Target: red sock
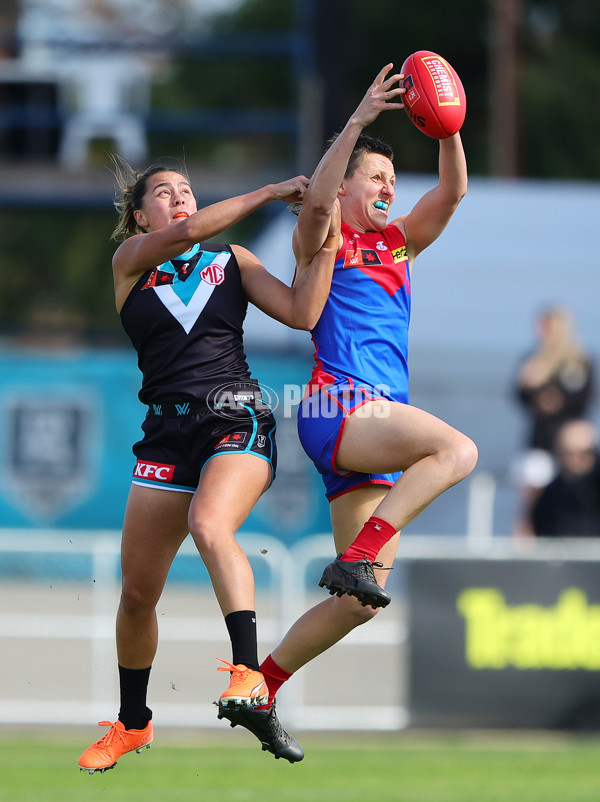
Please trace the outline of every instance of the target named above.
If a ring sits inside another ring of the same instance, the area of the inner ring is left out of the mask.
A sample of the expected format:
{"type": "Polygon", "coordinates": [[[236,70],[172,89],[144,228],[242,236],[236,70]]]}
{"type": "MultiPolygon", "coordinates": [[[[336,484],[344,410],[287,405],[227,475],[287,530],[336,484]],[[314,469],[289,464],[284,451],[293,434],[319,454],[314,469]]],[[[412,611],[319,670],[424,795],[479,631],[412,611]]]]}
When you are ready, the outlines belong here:
{"type": "Polygon", "coordinates": [[[396,529],[388,522],[378,517],[372,516],[364,525],[362,529],[353,542],[342,554],[339,558],[343,561],[358,561],[366,558],[369,562],[374,562],[380,550],[396,533],[396,529]]]}
{"type": "Polygon", "coordinates": [[[261,664],[260,669],[266,681],[269,692],[269,696],[268,705],[263,706],[263,710],[271,706],[275,698],[275,696],[281,685],[293,675],[283,669],[272,659],[270,654],[261,664]]]}

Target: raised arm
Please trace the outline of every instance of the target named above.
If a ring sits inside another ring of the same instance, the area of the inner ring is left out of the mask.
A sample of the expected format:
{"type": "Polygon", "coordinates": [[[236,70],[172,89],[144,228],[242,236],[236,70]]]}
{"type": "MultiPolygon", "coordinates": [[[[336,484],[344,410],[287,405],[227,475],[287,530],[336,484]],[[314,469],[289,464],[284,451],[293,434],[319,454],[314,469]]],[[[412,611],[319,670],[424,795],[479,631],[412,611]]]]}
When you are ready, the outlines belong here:
{"type": "Polygon", "coordinates": [[[340,237],[341,219],[339,203],[335,201],[332,210],[329,227],[324,243],[314,256],[300,277],[296,276],[293,287],[289,287],[267,271],[257,258],[245,249],[233,246],[240,267],[244,291],[249,300],[268,315],[293,328],[308,330],[313,329],[320,317],[330,291],[334,263],[340,237]]]}
{"type": "Polygon", "coordinates": [[[390,62],[379,72],[355,111],[320,161],[310,181],[309,187],[305,194],[293,238],[293,247],[297,263],[297,277],[299,278],[323,243],[328,232],[332,210],[347,169],[349,160],[357,140],[363,129],[377,118],[382,111],[402,109],[403,103],[389,101],[405,92],[404,88],[392,86],[401,79],[399,73],[386,78],[393,66],[390,62]]]}
{"type": "Polygon", "coordinates": [[[467,191],[467,169],[465,156],[459,132],[453,136],[439,141],[439,181],[436,187],[425,194],[408,214],[391,221],[404,232],[407,242],[407,252],[410,263],[422,251],[440,236],[467,191]]]}

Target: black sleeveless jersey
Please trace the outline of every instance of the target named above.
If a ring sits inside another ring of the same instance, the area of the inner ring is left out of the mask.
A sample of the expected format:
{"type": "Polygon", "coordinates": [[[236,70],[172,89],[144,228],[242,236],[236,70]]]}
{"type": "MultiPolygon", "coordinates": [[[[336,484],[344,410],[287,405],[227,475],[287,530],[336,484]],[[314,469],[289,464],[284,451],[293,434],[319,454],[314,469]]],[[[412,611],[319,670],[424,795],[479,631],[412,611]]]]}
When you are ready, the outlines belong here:
{"type": "Polygon", "coordinates": [[[122,323],[138,354],[138,364],[143,376],[139,398],[145,405],[158,401],[196,400],[205,401],[212,390],[230,381],[252,382],[243,347],[243,323],[248,307],[242,288],[239,265],[229,245],[199,242],[184,254],[146,272],[134,286],[121,310],[122,323]]]}

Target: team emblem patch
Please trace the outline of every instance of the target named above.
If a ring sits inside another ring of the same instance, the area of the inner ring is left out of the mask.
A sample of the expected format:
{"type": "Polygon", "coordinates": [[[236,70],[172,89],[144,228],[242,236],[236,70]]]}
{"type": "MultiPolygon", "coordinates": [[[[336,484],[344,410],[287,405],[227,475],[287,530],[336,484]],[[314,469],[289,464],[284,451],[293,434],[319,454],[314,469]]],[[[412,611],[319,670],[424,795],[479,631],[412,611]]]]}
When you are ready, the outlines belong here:
{"type": "Polygon", "coordinates": [[[409,75],[404,78],[403,83],[403,87],[406,91],[403,100],[404,103],[408,104],[409,107],[411,107],[421,98],[414,84],[413,77],[412,75],[409,75]]]}
{"type": "Polygon", "coordinates": [[[381,260],[376,250],[374,249],[357,248],[353,250],[347,250],[344,259],[344,267],[361,267],[365,265],[381,265],[381,260]]]}
{"type": "Polygon", "coordinates": [[[232,434],[227,435],[220,440],[215,447],[215,450],[222,449],[231,449],[235,450],[244,447],[247,437],[247,432],[237,432],[232,434]]]}
{"type": "Polygon", "coordinates": [[[344,253],[343,269],[356,268],[373,280],[393,298],[398,290],[406,285],[406,292],[410,295],[410,282],[407,269],[406,248],[403,246],[392,251],[393,264],[383,263],[376,249],[358,248],[350,248],[344,253]]]}

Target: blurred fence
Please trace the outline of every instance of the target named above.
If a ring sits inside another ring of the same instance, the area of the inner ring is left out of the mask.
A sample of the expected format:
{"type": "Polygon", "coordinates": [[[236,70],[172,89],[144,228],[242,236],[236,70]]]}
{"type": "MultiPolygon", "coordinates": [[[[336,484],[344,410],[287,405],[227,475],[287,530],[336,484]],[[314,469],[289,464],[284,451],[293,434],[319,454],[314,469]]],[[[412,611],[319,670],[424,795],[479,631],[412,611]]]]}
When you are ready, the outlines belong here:
{"type": "MultiPolygon", "coordinates": [[[[279,709],[283,722],[299,729],[397,730],[409,726],[572,728],[600,728],[600,589],[597,582],[600,546],[596,541],[534,542],[518,544],[507,538],[408,537],[403,537],[389,586],[393,600],[389,608],[297,673],[281,691],[279,709]]],[[[116,715],[118,696],[114,626],[119,593],[119,537],[115,532],[41,531],[5,530],[0,533],[0,645],[4,657],[0,667],[0,723],[46,723],[85,724],[116,715]]],[[[225,626],[203,565],[190,540],[185,542],[158,607],[160,645],[151,676],[149,703],[162,726],[220,727],[212,702],[222,693],[222,676],[216,672],[215,656],[230,657],[225,626]]],[[[333,553],[329,534],[300,539],[291,549],[267,535],[250,534],[239,537],[257,575],[257,605],[260,654],[265,657],[300,613],[327,596],[317,588],[320,572],[333,553]]]]}
{"type": "MultiPolygon", "coordinates": [[[[119,592],[119,538],[117,533],[64,531],[25,533],[22,529],[0,533],[0,644],[5,658],[0,665],[0,723],[90,723],[113,713],[118,699],[114,624],[119,592]]],[[[166,726],[212,726],[218,724],[211,701],[220,696],[223,675],[217,675],[214,656],[230,657],[226,630],[205,570],[190,540],[181,548],[159,607],[160,648],[151,679],[151,702],[155,718],[166,726]]],[[[318,576],[310,574],[331,559],[332,546],[330,535],[306,539],[290,550],[268,535],[241,535],[240,542],[250,559],[257,577],[257,610],[261,651],[276,644],[293,621],[313,602],[307,584],[316,587],[318,576]]],[[[352,695],[352,673],[358,682],[363,672],[355,660],[356,673],[322,666],[313,678],[302,671],[282,696],[286,717],[305,727],[395,729],[406,724],[404,710],[397,704],[374,705],[368,695],[349,705],[342,688],[352,695]],[[317,706],[306,702],[311,685],[321,683],[321,691],[316,689],[317,706]]],[[[348,638],[343,651],[365,645],[395,652],[406,636],[402,622],[395,618],[373,624],[348,638]]],[[[396,660],[381,656],[380,664],[393,668],[396,660]]]]}

